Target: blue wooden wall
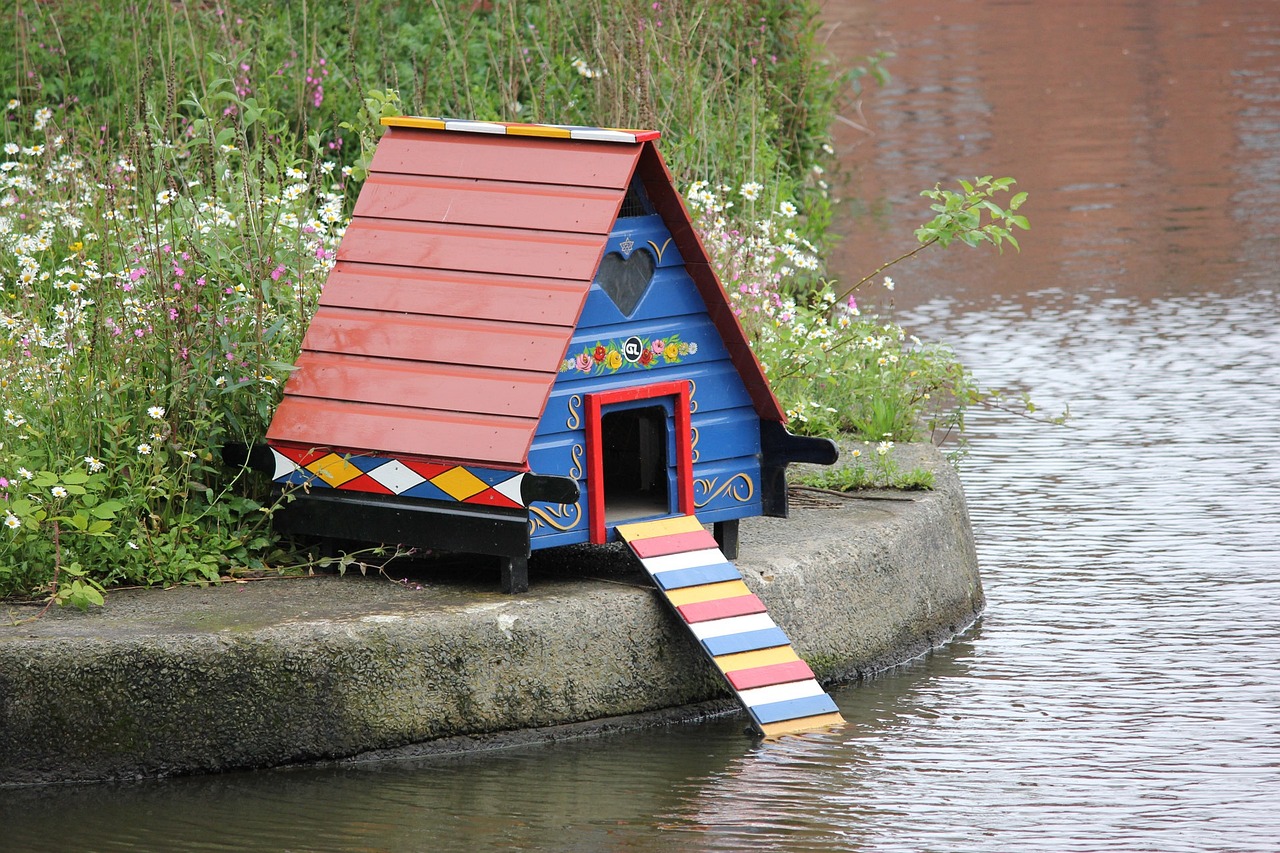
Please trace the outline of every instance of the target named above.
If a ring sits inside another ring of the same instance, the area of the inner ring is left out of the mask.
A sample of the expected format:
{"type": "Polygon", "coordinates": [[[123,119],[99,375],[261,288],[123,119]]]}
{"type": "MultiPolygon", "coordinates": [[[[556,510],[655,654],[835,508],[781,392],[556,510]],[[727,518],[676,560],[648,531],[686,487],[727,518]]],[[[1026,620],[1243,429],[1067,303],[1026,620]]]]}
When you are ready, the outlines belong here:
{"type": "MultiPolygon", "coordinates": [[[[534,504],[531,508],[531,544],[534,549],[588,541],[588,483],[584,425],[584,395],[592,392],[685,379],[693,381],[692,405],[694,499],[698,519],[707,522],[760,515],[759,419],[700,296],[660,215],[618,219],[604,252],[628,256],[637,251],[650,251],[658,261],[654,277],[630,317],[625,316],[597,281],[591,285],[583,312],[529,452],[529,466],[534,473],[569,475],[578,479],[581,495],[577,505],[534,504]],[[648,357],[632,364],[620,355],[624,341],[637,336],[649,350],[648,357]],[[661,354],[654,349],[657,342],[663,343],[661,354]]],[[[674,426],[668,416],[668,491],[674,513],[677,490],[674,426]]]]}

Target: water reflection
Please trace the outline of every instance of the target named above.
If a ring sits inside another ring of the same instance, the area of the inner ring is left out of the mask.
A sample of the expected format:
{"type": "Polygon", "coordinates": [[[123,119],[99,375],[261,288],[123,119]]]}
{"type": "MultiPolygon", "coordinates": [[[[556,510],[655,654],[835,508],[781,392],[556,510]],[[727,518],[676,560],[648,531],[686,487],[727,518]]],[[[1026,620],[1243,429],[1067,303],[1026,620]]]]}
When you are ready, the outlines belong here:
{"type": "Polygon", "coordinates": [[[1280,201],[1273,190],[1280,181],[1280,146],[1276,145],[1280,23],[1270,0],[1212,0],[1180,2],[1090,0],[1067,4],[1021,0],[937,3],[926,0],[827,3],[833,48],[849,56],[883,44],[895,51],[893,85],[868,97],[865,110],[874,137],[839,124],[837,142],[849,169],[852,192],[879,215],[848,221],[848,238],[834,255],[834,268],[852,280],[911,246],[910,233],[928,214],[917,190],[957,178],[992,173],[1015,176],[1032,197],[1026,211],[1034,225],[1021,253],[994,261],[972,252],[931,252],[900,268],[899,306],[913,306],[942,295],[968,302],[1037,296],[1047,288],[1148,298],[1228,287],[1280,262],[1280,201]]]}

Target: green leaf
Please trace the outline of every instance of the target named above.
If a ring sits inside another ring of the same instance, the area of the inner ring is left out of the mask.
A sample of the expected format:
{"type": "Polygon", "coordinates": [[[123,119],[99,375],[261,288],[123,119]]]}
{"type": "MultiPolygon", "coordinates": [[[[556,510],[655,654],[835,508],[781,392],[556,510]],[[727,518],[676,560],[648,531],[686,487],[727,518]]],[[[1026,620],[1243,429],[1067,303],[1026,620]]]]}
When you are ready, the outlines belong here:
{"type": "Polygon", "coordinates": [[[108,520],[115,519],[118,510],[122,507],[116,502],[106,502],[91,508],[90,513],[94,518],[108,520]]]}
{"type": "Polygon", "coordinates": [[[73,470],[67,472],[62,475],[62,479],[63,483],[68,485],[73,484],[80,485],[90,481],[90,476],[87,472],[73,470]]]}

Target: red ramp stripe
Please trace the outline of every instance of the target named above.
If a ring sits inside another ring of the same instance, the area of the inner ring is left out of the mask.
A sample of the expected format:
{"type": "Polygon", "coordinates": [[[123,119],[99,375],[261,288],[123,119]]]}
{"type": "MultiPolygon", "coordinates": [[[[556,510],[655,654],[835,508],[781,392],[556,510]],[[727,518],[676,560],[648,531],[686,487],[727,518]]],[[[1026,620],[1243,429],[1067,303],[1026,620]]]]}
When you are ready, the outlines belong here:
{"type": "Polygon", "coordinates": [[[766,612],[766,606],[756,595],[749,595],[694,603],[678,606],[677,611],[686,623],[690,624],[717,619],[766,612]]]}
{"type": "Polygon", "coordinates": [[[641,560],[645,559],[685,552],[709,549],[718,547],[713,535],[704,529],[692,532],[672,534],[651,538],[634,540],[628,544],[641,560]]]}
{"type": "Polygon", "coordinates": [[[734,689],[738,691],[777,684],[806,680],[814,678],[814,674],[808,664],[802,660],[798,660],[724,673],[726,677],[734,689]]]}

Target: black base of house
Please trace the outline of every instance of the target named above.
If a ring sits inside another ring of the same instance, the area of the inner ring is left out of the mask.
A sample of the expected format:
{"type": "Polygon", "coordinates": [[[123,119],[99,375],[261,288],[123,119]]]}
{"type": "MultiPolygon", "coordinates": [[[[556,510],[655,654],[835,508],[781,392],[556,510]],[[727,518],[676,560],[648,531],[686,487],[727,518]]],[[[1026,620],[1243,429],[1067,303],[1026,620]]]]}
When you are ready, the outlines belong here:
{"type": "Polygon", "coordinates": [[[293,490],[273,517],[276,530],[280,533],[453,552],[492,555],[502,559],[501,578],[502,590],[507,593],[525,592],[528,588],[528,559],[530,552],[527,511],[420,500],[345,491],[340,494],[323,492],[299,493],[293,490]]]}
{"type": "Polygon", "coordinates": [[[772,517],[787,518],[789,513],[786,473],[787,466],[792,463],[804,463],[830,465],[838,461],[839,449],[831,439],[795,435],[789,432],[782,423],[761,420],[761,447],[762,451],[761,480],[762,514],[772,517]]]}

